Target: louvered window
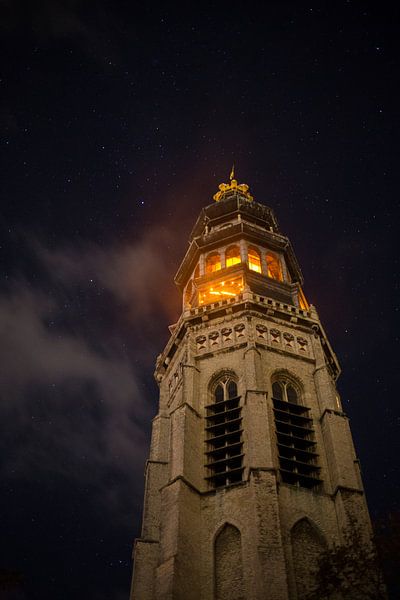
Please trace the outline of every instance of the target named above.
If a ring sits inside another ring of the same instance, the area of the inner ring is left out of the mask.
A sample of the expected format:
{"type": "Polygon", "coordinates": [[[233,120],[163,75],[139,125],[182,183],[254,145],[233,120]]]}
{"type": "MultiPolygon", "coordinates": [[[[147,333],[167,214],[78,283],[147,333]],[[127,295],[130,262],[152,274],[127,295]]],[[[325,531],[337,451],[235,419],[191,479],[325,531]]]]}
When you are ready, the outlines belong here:
{"type": "Polygon", "coordinates": [[[206,462],[207,474],[206,478],[212,488],[225,486],[242,481],[243,471],[243,460],[242,421],[240,399],[238,395],[236,382],[231,377],[225,377],[214,387],[213,403],[206,407],[206,462]]]}
{"type": "Polygon", "coordinates": [[[299,394],[291,382],[284,379],[273,382],[273,404],[280,470],[281,482],[308,488],[314,488],[322,483],[319,475],[320,469],[318,465],[318,455],[316,451],[316,445],[312,418],[310,416],[310,409],[299,403],[299,394]]]}

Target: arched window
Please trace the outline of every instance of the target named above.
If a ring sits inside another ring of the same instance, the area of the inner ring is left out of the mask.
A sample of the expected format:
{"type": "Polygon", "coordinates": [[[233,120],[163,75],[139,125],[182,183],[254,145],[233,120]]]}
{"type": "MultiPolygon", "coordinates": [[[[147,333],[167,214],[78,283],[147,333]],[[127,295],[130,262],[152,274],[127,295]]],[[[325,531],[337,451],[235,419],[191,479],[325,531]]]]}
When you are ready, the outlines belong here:
{"type": "Polygon", "coordinates": [[[273,394],[273,398],[277,400],[298,404],[299,394],[293,385],[290,380],[282,377],[278,380],[273,382],[272,387],[273,394]]]}
{"type": "Polygon", "coordinates": [[[219,253],[214,252],[216,253],[209,254],[206,260],[206,273],[212,273],[217,271],[221,269],[221,261],[219,253]]]}
{"type": "Polygon", "coordinates": [[[280,262],[278,258],[275,254],[271,253],[267,253],[266,255],[267,271],[267,275],[271,278],[275,279],[279,281],[283,281],[282,271],[280,262]]]}
{"type": "Polygon", "coordinates": [[[200,275],[200,266],[198,263],[195,269],[193,275],[194,279],[198,278],[200,275]]]}
{"type": "Polygon", "coordinates": [[[240,400],[236,382],[232,376],[227,375],[218,380],[212,389],[212,403],[206,407],[206,422],[205,426],[207,447],[206,456],[206,462],[207,474],[206,479],[212,488],[222,487],[242,481],[243,471],[243,456],[242,423],[240,400]]]}
{"type": "Polygon", "coordinates": [[[299,388],[289,377],[283,373],[276,376],[272,383],[272,400],[274,413],[281,481],[293,485],[310,488],[315,488],[322,483],[319,473],[320,469],[317,462],[318,457],[316,446],[313,424],[310,409],[301,404],[301,393],[299,388]]]}
{"type": "Polygon", "coordinates": [[[215,402],[227,401],[228,400],[237,397],[237,384],[231,377],[227,376],[221,379],[215,388],[214,392],[214,396],[215,402]]]}
{"type": "Polygon", "coordinates": [[[225,398],[224,397],[225,392],[224,388],[222,384],[218,384],[214,392],[214,398],[216,403],[223,402],[225,398]]]}
{"type": "Polygon", "coordinates": [[[232,266],[241,262],[240,251],[239,247],[237,246],[230,246],[226,251],[225,258],[226,256],[226,267],[228,267],[232,266]]]}
{"type": "Polygon", "coordinates": [[[248,250],[248,263],[249,269],[257,272],[261,273],[261,260],[260,253],[255,248],[251,247],[248,250]]]}
{"type": "Polygon", "coordinates": [[[283,401],[283,389],[282,385],[278,382],[274,382],[272,385],[273,397],[275,399],[283,401]]]}

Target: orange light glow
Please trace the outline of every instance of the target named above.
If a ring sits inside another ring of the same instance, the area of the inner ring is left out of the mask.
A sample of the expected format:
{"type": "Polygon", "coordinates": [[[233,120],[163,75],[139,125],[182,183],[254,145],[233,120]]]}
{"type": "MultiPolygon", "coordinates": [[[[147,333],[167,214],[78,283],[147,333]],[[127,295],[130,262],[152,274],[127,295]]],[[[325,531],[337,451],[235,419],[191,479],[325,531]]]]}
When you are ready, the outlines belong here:
{"type": "Polygon", "coordinates": [[[261,273],[261,258],[259,252],[253,248],[249,248],[248,255],[248,263],[249,269],[255,271],[259,273],[261,273]]]}
{"type": "Polygon", "coordinates": [[[309,305],[302,290],[299,285],[299,296],[298,294],[300,308],[303,310],[309,310],[309,305]]]}
{"type": "Polygon", "coordinates": [[[240,250],[238,246],[232,246],[226,250],[225,256],[226,260],[226,267],[228,267],[232,266],[241,262],[240,254],[240,250]]]}
{"type": "Polygon", "coordinates": [[[225,298],[234,297],[243,291],[243,280],[241,276],[228,281],[223,280],[223,281],[214,282],[213,286],[202,288],[199,295],[199,303],[200,305],[216,302],[225,298]]]}
{"type": "Polygon", "coordinates": [[[208,256],[206,260],[206,273],[211,273],[217,271],[221,269],[221,262],[220,255],[217,253],[213,253],[208,256]]]}
{"type": "Polygon", "coordinates": [[[276,255],[271,253],[266,253],[267,272],[268,276],[279,281],[283,281],[283,277],[282,272],[280,261],[276,255]]]}

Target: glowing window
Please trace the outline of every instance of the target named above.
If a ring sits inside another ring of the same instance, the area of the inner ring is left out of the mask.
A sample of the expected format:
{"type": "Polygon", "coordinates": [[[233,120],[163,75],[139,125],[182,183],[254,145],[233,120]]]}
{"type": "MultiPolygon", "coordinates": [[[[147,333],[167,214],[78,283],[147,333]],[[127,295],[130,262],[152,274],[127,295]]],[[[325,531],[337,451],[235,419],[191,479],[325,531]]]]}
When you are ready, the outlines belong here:
{"type": "Polygon", "coordinates": [[[228,267],[232,266],[241,262],[240,254],[240,250],[238,246],[232,246],[226,250],[226,267],[228,267]]]}
{"type": "Polygon", "coordinates": [[[235,297],[243,291],[243,281],[242,277],[228,277],[223,280],[214,281],[209,285],[200,287],[199,292],[199,305],[204,305],[230,299],[235,297]]]}
{"type": "Polygon", "coordinates": [[[248,253],[248,265],[251,270],[261,273],[261,258],[259,253],[256,249],[252,248],[249,248],[248,253]]]}
{"type": "Polygon", "coordinates": [[[282,271],[280,262],[277,256],[271,253],[267,253],[266,258],[267,268],[267,272],[268,276],[279,281],[283,281],[282,271]]]}
{"type": "Polygon", "coordinates": [[[213,253],[208,256],[206,262],[206,273],[210,273],[215,272],[221,269],[221,262],[220,255],[217,253],[213,253]]]}

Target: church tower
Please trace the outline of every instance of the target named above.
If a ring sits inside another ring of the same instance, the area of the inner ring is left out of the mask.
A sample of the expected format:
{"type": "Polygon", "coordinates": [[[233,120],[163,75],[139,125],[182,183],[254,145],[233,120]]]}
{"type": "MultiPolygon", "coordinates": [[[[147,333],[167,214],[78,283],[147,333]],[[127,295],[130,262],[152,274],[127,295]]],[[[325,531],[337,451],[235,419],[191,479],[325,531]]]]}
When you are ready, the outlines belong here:
{"type": "Polygon", "coordinates": [[[212,204],[203,208],[192,231],[188,250],[174,279],[183,297],[182,313],[177,323],[170,327],[171,337],[157,361],[155,376],[160,388],[159,411],[153,422],[150,456],[147,462],[142,537],[136,540],[131,600],[302,600],[311,588],[317,559],[323,549],[341,542],[343,529],[355,516],[368,535],[370,523],[348,421],[334,385],[341,370],[314,306],[309,306],[302,290],[303,278],[289,239],[281,232],[272,209],[254,201],[246,184],[238,184],[232,171],[229,184],[221,184],[212,204]]]}

